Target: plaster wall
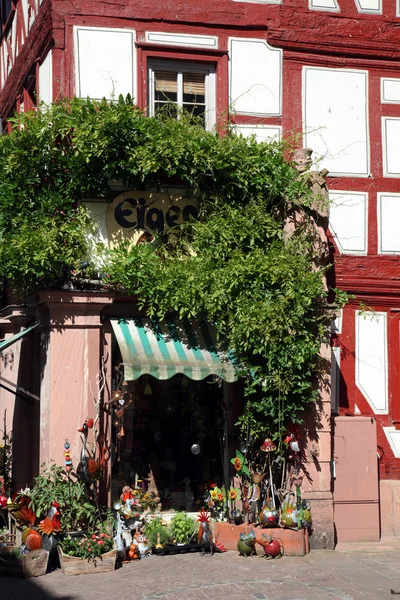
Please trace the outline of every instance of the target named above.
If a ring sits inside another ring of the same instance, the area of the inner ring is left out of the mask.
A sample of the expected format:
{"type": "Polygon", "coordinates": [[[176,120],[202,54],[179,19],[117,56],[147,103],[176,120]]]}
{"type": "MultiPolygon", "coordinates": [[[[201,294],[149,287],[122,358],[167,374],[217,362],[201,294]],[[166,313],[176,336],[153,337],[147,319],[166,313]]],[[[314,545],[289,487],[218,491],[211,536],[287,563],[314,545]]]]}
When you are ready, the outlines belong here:
{"type": "MultiPolygon", "coordinates": [[[[66,295],[61,293],[45,297],[39,307],[40,318],[46,323],[42,330],[42,352],[40,461],[47,464],[53,460],[60,465],[64,464],[64,443],[67,438],[71,445],[71,455],[75,468],[79,461],[82,445],[79,430],[86,418],[96,419],[96,409],[95,404],[99,396],[99,380],[103,350],[103,335],[100,314],[101,310],[108,299],[66,295]]],[[[103,424],[101,420],[97,423],[98,431],[102,432],[103,424]]],[[[93,443],[93,431],[91,431],[88,440],[89,445],[93,443]]]]}

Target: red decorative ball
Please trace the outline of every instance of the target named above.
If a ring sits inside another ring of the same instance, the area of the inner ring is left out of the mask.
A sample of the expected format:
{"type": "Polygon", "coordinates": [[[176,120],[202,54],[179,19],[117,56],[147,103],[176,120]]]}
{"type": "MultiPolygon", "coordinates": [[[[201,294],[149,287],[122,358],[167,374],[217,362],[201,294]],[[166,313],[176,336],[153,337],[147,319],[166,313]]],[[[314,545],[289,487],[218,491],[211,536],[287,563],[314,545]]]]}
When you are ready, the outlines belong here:
{"type": "Polygon", "coordinates": [[[0,498],[0,508],[6,508],[7,504],[7,497],[3,495],[1,495],[0,498]]]}
{"type": "Polygon", "coordinates": [[[93,428],[94,424],[94,422],[92,418],[89,418],[87,421],[87,426],[89,429],[93,428]]]}

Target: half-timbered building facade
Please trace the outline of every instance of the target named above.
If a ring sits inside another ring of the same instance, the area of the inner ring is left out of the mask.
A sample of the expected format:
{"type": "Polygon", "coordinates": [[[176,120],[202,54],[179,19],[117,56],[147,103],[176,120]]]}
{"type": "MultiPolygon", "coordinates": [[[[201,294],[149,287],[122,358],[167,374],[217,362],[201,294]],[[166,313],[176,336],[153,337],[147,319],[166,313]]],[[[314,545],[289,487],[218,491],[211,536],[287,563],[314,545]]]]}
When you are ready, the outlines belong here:
{"type": "MultiPolygon", "coordinates": [[[[378,539],[380,535],[400,535],[397,507],[400,500],[400,254],[400,92],[400,1],[396,0],[215,0],[180,2],[92,0],[0,0],[0,118],[5,132],[11,115],[60,98],[73,96],[111,99],[130,94],[141,108],[153,116],[166,103],[191,109],[194,104],[207,129],[228,118],[238,133],[263,139],[293,138],[299,146],[312,148],[320,169],[327,168],[331,203],[330,236],[334,266],[330,273],[330,285],[347,291],[351,299],[332,325],[332,366],[331,415],[327,413],[314,459],[318,457],[313,483],[306,490],[315,501],[318,528],[321,523],[320,547],[332,547],[334,519],[339,539],[378,539]]],[[[101,309],[112,300],[99,298],[92,302],[91,343],[96,353],[101,309]]],[[[36,390],[42,404],[48,401],[50,383],[45,373],[36,390]]],[[[56,412],[40,425],[43,439],[62,417],[56,412]]],[[[41,297],[49,312],[58,310],[58,296],[41,297]]],[[[2,332],[13,322],[11,308],[3,307],[2,332]]],[[[40,447],[41,460],[51,457],[50,441],[40,447]]],[[[2,377],[13,377],[3,360],[2,377]]],[[[60,360],[61,345],[52,358],[60,360]]],[[[78,315],[81,300],[77,299],[74,309],[78,315]]]]}

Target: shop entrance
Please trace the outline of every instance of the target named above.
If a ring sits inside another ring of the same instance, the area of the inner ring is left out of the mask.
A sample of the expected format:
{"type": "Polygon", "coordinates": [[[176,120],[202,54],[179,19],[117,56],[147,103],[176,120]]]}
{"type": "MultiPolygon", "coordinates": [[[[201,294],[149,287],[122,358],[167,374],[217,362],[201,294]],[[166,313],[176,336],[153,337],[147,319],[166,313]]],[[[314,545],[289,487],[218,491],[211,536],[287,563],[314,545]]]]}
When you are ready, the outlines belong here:
{"type": "Polygon", "coordinates": [[[201,381],[195,381],[180,373],[167,380],[160,380],[146,374],[128,384],[128,391],[132,396],[132,401],[124,415],[123,436],[115,440],[115,449],[113,465],[113,497],[118,497],[124,485],[135,486],[143,485],[143,489],[156,490],[160,498],[162,510],[175,510],[196,511],[204,505],[204,489],[212,482],[224,483],[224,455],[226,465],[224,397],[222,381],[214,376],[210,376],[201,381]]]}

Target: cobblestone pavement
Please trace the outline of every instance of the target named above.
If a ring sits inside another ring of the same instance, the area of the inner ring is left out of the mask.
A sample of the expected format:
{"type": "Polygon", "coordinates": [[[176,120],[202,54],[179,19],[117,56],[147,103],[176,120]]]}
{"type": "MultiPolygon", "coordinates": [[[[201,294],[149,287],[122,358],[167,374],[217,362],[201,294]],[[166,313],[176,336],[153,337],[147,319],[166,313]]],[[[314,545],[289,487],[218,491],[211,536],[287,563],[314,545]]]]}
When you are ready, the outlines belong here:
{"type": "Polygon", "coordinates": [[[273,561],[257,557],[243,558],[232,552],[202,558],[199,554],[189,554],[149,558],[145,560],[132,562],[113,572],[67,577],[58,569],[38,579],[20,580],[6,577],[0,578],[0,600],[163,600],[279,600],[322,600],[395,599],[390,590],[400,593],[400,548],[372,551],[367,547],[365,552],[314,551],[305,557],[288,557],[273,561]]]}

